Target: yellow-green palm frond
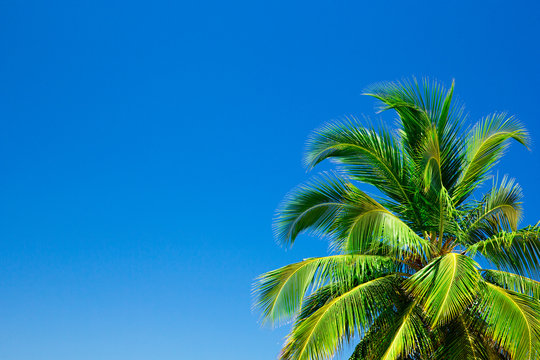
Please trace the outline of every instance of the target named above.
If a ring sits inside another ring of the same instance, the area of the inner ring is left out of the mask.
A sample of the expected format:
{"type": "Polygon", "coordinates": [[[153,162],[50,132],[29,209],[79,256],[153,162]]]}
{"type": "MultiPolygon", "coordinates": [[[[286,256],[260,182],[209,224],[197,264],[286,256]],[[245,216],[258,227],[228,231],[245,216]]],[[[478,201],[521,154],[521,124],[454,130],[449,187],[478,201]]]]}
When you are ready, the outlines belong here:
{"type": "Polygon", "coordinates": [[[467,143],[466,152],[466,164],[462,170],[460,178],[454,192],[454,198],[457,203],[461,203],[464,200],[487,179],[490,171],[499,160],[508,146],[509,140],[513,139],[522,144],[527,146],[529,139],[529,135],[523,126],[514,117],[501,113],[496,113],[481,120],[470,132],[467,143]]]}
{"type": "Polygon", "coordinates": [[[396,111],[399,116],[399,129],[405,152],[414,158],[421,149],[424,140],[432,127],[436,127],[436,136],[440,145],[442,161],[442,171],[449,176],[444,179],[446,188],[450,189],[457,179],[458,174],[450,172],[449,168],[460,167],[463,143],[460,135],[464,119],[463,107],[458,104],[452,104],[454,84],[447,90],[439,83],[425,79],[419,83],[414,77],[411,81],[379,83],[369,88],[365,94],[377,98],[383,104],[379,110],[383,111],[391,109],[396,111]]]}
{"type": "Polygon", "coordinates": [[[424,323],[421,310],[413,300],[402,308],[396,320],[384,335],[384,340],[380,341],[383,351],[380,357],[373,357],[373,359],[390,360],[400,359],[409,355],[417,353],[422,354],[428,354],[432,352],[431,344],[429,340],[429,334],[424,323]]]}
{"type": "Polygon", "coordinates": [[[512,179],[504,177],[500,183],[492,188],[477,205],[467,214],[465,226],[466,236],[464,240],[469,244],[473,244],[477,242],[497,235],[502,232],[509,232],[516,231],[519,223],[522,217],[522,191],[520,186],[512,179]]]}
{"type": "Polygon", "coordinates": [[[292,244],[298,235],[303,232],[310,232],[316,234],[329,236],[334,244],[340,249],[349,253],[380,253],[384,251],[386,255],[401,255],[405,253],[425,258],[431,251],[430,244],[419,236],[402,220],[375,200],[342,177],[333,173],[326,173],[295,189],[286,198],[283,204],[278,211],[274,227],[277,239],[282,243],[292,244]]]}
{"type": "MultiPolygon", "coordinates": [[[[385,344],[381,341],[394,325],[401,318],[400,310],[402,310],[403,305],[401,305],[399,309],[395,306],[389,306],[383,309],[379,315],[374,321],[369,330],[364,333],[360,341],[355,347],[355,349],[349,360],[370,360],[379,359],[380,357],[386,350],[385,344]]],[[[396,296],[396,302],[399,304],[406,303],[408,299],[403,300],[396,296]]]]}
{"type": "Polygon", "coordinates": [[[488,239],[480,241],[466,248],[465,252],[474,257],[479,254],[486,259],[500,270],[512,271],[520,275],[525,275],[534,276],[540,274],[540,226],[530,226],[514,232],[502,232],[488,239]]]}
{"type": "Polygon", "coordinates": [[[455,318],[468,306],[474,301],[476,295],[476,291],[480,275],[478,271],[478,264],[468,257],[454,253],[450,253],[436,259],[408,279],[406,283],[406,288],[423,306],[432,326],[443,324],[455,318]]]}
{"type": "Polygon", "coordinates": [[[329,359],[340,349],[344,342],[353,338],[355,334],[361,333],[371,325],[387,299],[391,298],[395,290],[396,275],[387,275],[360,284],[334,298],[318,309],[312,315],[297,322],[287,340],[280,358],[290,360],[300,360],[311,359],[316,360],[329,359]]]}
{"type": "Polygon", "coordinates": [[[524,276],[521,276],[516,274],[498,270],[482,270],[482,277],[488,282],[497,285],[502,288],[524,294],[530,296],[536,300],[540,300],[540,282],[537,281],[524,276]]]}
{"type": "MultiPolygon", "coordinates": [[[[482,335],[478,330],[478,327],[474,325],[470,312],[466,311],[450,322],[443,326],[437,329],[436,338],[437,345],[435,351],[427,358],[435,360],[439,359],[452,360],[491,360],[497,351],[482,335]]],[[[499,357],[494,358],[499,360],[499,357]]]]}
{"type": "Polygon", "coordinates": [[[416,302],[406,297],[401,297],[395,301],[394,307],[384,310],[356,347],[349,360],[389,360],[393,359],[426,358],[436,350],[433,346],[433,342],[428,329],[425,325],[425,320],[421,309],[416,302]]]}
{"type": "Polygon", "coordinates": [[[485,330],[487,334],[505,350],[510,354],[513,360],[527,360],[538,359],[540,347],[540,319],[537,314],[540,314],[540,302],[528,296],[519,293],[504,289],[488,282],[480,282],[480,296],[475,308],[481,318],[488,325],[485,330]]]}
{"type": "Polygon", "coordinates": [[[356,195],[356,203],[360,206],[354,207],[347,207],[341,214],[339,221],[341,232],[339,237],[342,241],[341,246],[342,250],[351,253],[363,253],[378,252],[384,249],[388,251],[386,254],[400,258],[413,256],[425,259],[432,253],[431,244],[416,233],[401,219],[376,201],[365,194],[359,192],[356,195]]]}
{"type": "Polygon", "coordinates": [[[421,180],[423,187],[423,191],[426,192],[433,186],[436,193],[443,187],[443,177],[441,165],[442,164],[441,151],[437,129],[435,125],[432,125],[427,131],[425,139],[422,143],[420,152],[417,160],[418,164],[418,168],[417,172],[421,175],[421,180]]]}
{"type": "Polygon", "coordinates": [[[295,316],[300,309],[304,298],[310,289],[316,289],[323,285],[330,283],[339,286],[347,286],[351,282],[363,280],[370,276],[406,271],[405,265],[397,262],[394,258],[374,255],[336,255],[332,256],[307,259],[297,263],[291,264],[264,274],[260,276],[254,286],[254,294],[257,300],[255,307],[261,310],[263,321],[273,324],[277,324],[288,321],[295,316]]]}

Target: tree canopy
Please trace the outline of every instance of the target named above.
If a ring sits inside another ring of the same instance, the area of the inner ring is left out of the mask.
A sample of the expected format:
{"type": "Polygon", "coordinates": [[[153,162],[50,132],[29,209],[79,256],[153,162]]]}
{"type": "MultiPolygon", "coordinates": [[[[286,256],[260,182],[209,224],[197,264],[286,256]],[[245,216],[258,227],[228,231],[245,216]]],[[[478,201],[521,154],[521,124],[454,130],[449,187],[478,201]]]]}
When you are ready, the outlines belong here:
{"type": "Polygon", "coordinates": [[[274,228],[276,237],[283,246],[292,246],[299,235],[303,233],[326,237],[331,245],[331,254],[325,257],[311,258],[265,273],[258,278],[254,287],[256,303],[264,321],[277,325],[292,322],[292,328],[280,355],[283,360],[319,360],[332,358],[347,343],[358,342],[350,359],[510,359],[514,360],[540,359],[540,283],[534,280],[540,269],[540,225],[519,227],[523,215],[521,187],[509,177],[495,178],[491,173],[512,140],[528,147],[530,135],[517,119],[504,113],[493,113],[470,126],[463,107],[453,100],[454,84],[448,89],[435,82],[414,80],[376,84],[365,92],[379,102],[381,111],[392,111],[397,115],[394,126],[353,119],[329,123],[314,132],[308,140],[305,163],[309,170],[328,159],[336,164],[336,170],[318,174],[289,193],[278,210],[274,228]],[[481,196],[477,191],[490,180],[493,185],[481,196]],[[369,194],[359,188],[360,184],[372,185],[373,190],[369,194]]]}

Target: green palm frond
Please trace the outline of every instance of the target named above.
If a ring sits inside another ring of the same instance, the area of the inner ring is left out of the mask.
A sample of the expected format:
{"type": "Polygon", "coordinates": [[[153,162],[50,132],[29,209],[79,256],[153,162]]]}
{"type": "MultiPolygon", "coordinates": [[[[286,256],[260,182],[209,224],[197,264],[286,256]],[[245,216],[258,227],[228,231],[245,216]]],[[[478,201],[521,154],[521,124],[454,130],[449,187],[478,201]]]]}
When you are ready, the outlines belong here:
{"type": "Polygon", "coordinates": [[[403,297],[402,300],[396,302],[395,308],[387,308],[382,312],[356,347],[355,350],[349,360],[377,360],[404,359],[413,354],[417,356],[423,355],[426,356],[434,351],[430,337],[429,332],[424,325],[423,315],[421,310],[414,301],[403,297]]]}
{"type": "Polygon", "coordinates": [[[414,213],[414,209],[410,198],[413,191],[408,181],[410,177],[405,173],[401,153],[394,136],[385,126],[380,125],[379,129],[372,127],[365,127],[355,120],[345,122],[337,122],[327,124],[313,134],[308,141],[305,162],[310,169],[325,159],[332,159],[344,165],[346,172],[354,179],[374,186],[380,191],[396,202],[406,205],[408,213],[414,213]]]}
{"type": "Polygon", "coordinates": [[[439,120],[437,124],[438,136],[441,149],[441,167],[443,186],[451,192],[452,192],[458,180],[465,161],[465,141],[462,135],[462,130],[465,119],[464,110],[463,106],[458,104],[450,105],[453,99],[454,81],[452,87],[448,90],[439,120]]]}
{"type": "Polygon", "coordinates": [[[482,201],[466,216],[466,229],[467,235],[465,241],[470,244],[495,236],[499,233],[516,231],[519,223],[522,217],[522,193],[521,188],[514,180],[504,177],[499,185],[495,185],[484,197],[482,201]]]}
{"type": "Polygon", "coordinates": [[[406,283],[406,289],[416,298],[421,302],[432,325],[435,326],[441,323],[445,323],[459,315],[475,299],[478,282],[480,275],[477,269],[478,265],[471,259],[465,256],[454,253],[450,253],[436,259],[408,279],[406,283]]]}
{"type": "Polygon", "coordinates": [[[415,301],[411,302],[401,310],[398,317],[384,337],[385,341],[381,341],[381,345],[383,345],[385,350],[380,357],[373,357],[373,359],[390,360],[400,359],[403,357],[416,352],[428,354],[432,352],[429,339],[429,334],[424,324],[421,311],[415,301]]]}
{"type": "Polygon", "coordinates": [[[306,231],[316,234],[331,235],[335,230],[335,221],[341,211],[348,206],[355,206],[355,204],[349,201],[350,193],[355,191],[355,187],[345,179],[333,172],[321,174],[308,182],[296,188],[288,194],[278,210],[274,225],[274,230],[276,237],[280,243],[292,245],[299,234],[306,231]]]}
{"type": "Polygon", "coordinates": [[[540,273],[540,226],[530,226],[514,232],[503,232],[485,240],[480,241],[466,248],[465,252],[473,257],[479,254],[496,266],[498,270],[513,271],[520,275],[529,275],[534,276],[540,273]]]}
{"type": "Polygon", "coordinates": [[[537,300],[540,300],[540,282],[534,280],[529,278],[511,273],[498,270],[482,270],[483,278],[488,282],[497,285],[502,288],[524,294],[532,297],[537,300]]]}
{"type": "Polygon", "coordinates": [[[461,142],[459,135],[464,119],[462,105],[452,106],[454,83],[448,91],[439,83],[426,80],[419,82],[414,77],[411,81],[379,83],[369,88],[365,93],[376,98],[382,102],[380,112],[392,109],[398,112],[403,142],[408,153],[412,155],[416,154],[422,141],[432,125],[436,126],[442,148],[446,156],[454,158],[448,164],[459,161],[461,142]],[[459,150],[451,153],[450,150],[459,150]]]}
{"type": "Polygon", "coordinates": [[[431,335],[435,352],[424,358],[429,360],[450,359],[463,360],[512,360],[507,350],[504,349],[487,334],[487,330],[489,326],[480,316],[474,306],[468,308],[461,314],[450,322],[434,330],[431,335]]]}
{"type": "MultiPolygon", "coordinates": [[[[321,287],[316,290],[311,294],[304,299],[302,303],[301,308],[296,319],[297,322],[300,322],[308,318],[312,315],[323,306],[340,295],[349,290],[353,287],[350,282],[347,282],[350,288],[345,288],[343,284],[330,283],[321,287]]],[[[362,282],[368,281],[368,279],[364,278],[362,282]]],[[[375,275],[371,278],[379,277],[375,275]]]]}
{"type": "Polygon", "coordinates": [[[460,314],[460,315],[440,329],[438,333],[439,337],[439,343],[435,352],[428,358],[434,360],[438,359],[453,360],[490,360],[490,354],[494,352],[489,345],[485,343],[474,327],[469,318],[469,314],[460,314]]]}
{"type": "MultiPolygon", "coordinates": [[[[393,306],[388,306],[382,310],[378,317],[374,320],[373,324],[369,327],[369,330],[364,333],[360,341],[356,346],[354,351],[349,360],[370,360],[379,359],[382,354],[386,351],[387,345],[380,341],[393,325],[395,323],[399,320],[402,315],[398,309],[393,306]]],[[[403,301],[399,301],[400,305],[403,301]]]]}
{"type": "Polygon", "coordinates": [[[481,120],[470,132],[467,143],[466,152],[466,165],[462,170],[460,178],[454,192],[454,197],[457,203],[461,203],[481,184],[486,180],[490,171],[496,164],[501,157],[508,146],[508,141],[513,139],[526,146],[528,145],[529,139],[527,131],[514,117],[496,113],[481,120]]]}
{"type": "Polygon", "coordinates": [[[443,186],[443,177],[441,165],[442,161],[441,156],[441,148],[440,146],[437,128],[433,125],[427,132],[425,139],[422,145],[418,160],[419,164],[418,172],[423,175],[422,176],[423,191],[426,192],[434,185],[437,193],[443,186]]]}
{"type": "Polygon", "coordinates": [[[525,295],[504,289],[489,283],[485,282],[480,285],[480,294],[479,301],[476,308],[482,318],[488,325],[486,331],[492,339],[510,354],[512,359],[521,360],[537,359],[539,349],[540,333],[540,319],[538,315],[540,312],[540,303],[525,295]]]}
{"type": "Polygon", "coordinates": [[[423,136],[436,117],[437,106],[432,104],[438,104],[442,103],[444,94],[442,88],[439,84],[434,84],[430,91],[426,88],[430,85],[426,82],[421,84],[414,77],[412,81],[394,82],[385,82],[376,84],[367,89],[363,94],[371,96],[381,101],[381,105],[379,111],[395,110],[398,114],[400,119],[403,133],[403,140],[408,150],[412,153],[417,149],[423,136]]]}
{"type": "Polygon", "coordinates": [[[336,255],[326,257],[312,258],[271,271],[260,276],[254,287],[254,294],[257,300],[255,307],[260,309],[264,321],[276,324],[289,320],[297,313],[301,306],[304,297],[310,288],[316,289],[327,283],[340,284],[347,284],[353,281],[363,280],[375,274],[386,274],[396,272],[405,271],[404,266],[392,258],[374,255],[336,255]]]}
{"type": "Polygon", "coordinates": [[[300,360],[307,359],[329,359],[340,349],[344,341],[352,339],[355,335],[368,327],[373,321],[385,300],[391,297],[394,291],[395,275],[388,275],[359,284],[348,291],[336,297],[321,307],[310,316],[296,323],[285,345],[280,359],[296,359],[300,360]]]}
{"type": "Polygon", "coordinates": [[[341,215],[338,226],[343,230],[338,238],[343,239],[341,246],[342,250],[348,253],[377,253],[386,249],[385,255],[392,255],[400,258],[417,257],[423,260],[430,256],[432,252],[431,244],[417,234],[397,216],[384,207],[379,203],[365,194],[358,192],[355,201],[358,206],[346,208],[341,215]]]}

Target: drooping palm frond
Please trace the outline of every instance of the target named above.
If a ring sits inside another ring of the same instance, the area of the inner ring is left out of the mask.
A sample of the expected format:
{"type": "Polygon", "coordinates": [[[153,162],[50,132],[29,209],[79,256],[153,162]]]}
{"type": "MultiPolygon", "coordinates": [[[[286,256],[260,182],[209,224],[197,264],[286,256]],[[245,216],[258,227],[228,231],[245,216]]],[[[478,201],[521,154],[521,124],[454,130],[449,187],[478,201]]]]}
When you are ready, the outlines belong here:
{"type": "Polygon", "coordinates": [[[395,274],[374,279],[356,286],[327,303],[316,311],[311,316],[296,323],[285,345],[280,359],[313,359],[317,360],[328,359],[340,349],[344,341],[352,339],[356,333],[360,333],[371,325],[385,300],[391,297],[394,291],[395,274]]]}
{"type": "Polygon", "coordinates": [[[408,279],[406,283],[406,288],[414,297],[419,299],[424,308],[432,326],[436,326],[440,323],[445,323],[457,317],[466,307],[472,303],[476,295],[476,290],[479,278],[478,265],[473,260],[468,257],[454,253],[450,253],[436,259],[408,279]]]}
{"type": "Polygon", "coordinates": [[[435,360],[439,359],[452,360],[488,360],[493,358],[494,352],[490,346],[484,342],[482,337],[477,331],[471,322],[469,315],[466,311],[465,313],[460,315],[444,326],[438,329],[437,333],[438,337],[436,350],[427,358],[435,360]]]}
{"type": "Polygon", "coordinates": [[[534,280],[529,278],[511,273],[498,270],[482,270],[483,278],[488,282],[497,285],[502,288],[530,296],[536,300],[540,300],[540,282],[534,280]]]}
{"type": "Polygon", "coordinates": [[[323,285],[330,283],[339,285],[348,284],[352,281],[364,280],[368,276],[398,272],[404,269],[405,265],[399,263],[394,258],[375,255],[336,255],[326,257],[312,258],[271,271],[260,276],[254,287],[256,296],[258,300],[254,307],[260,309],[264,321],[276,324],[289,320],[294,317],[302,305],[302,301],[310,288],[316,289],[323,285]]]}
{"type": "Polygon", "coordinates": [[[290,193],[279,210],[276,220],[275,231],[277,238],[283,243],[292,244],[297,236],[302,232],[309,231],[315,234],[321,234],[331,236],[334,243],[343,250],[350,253],[379,253],[384,249],[387,255],[409,253],[413,252],[422,258],[431,253],[430,244],[420,237],[405,223],[397,216],[385,208],[378,202],[338,175],[329,173],[322,175],[299,187],[290,193]]]}
{"type": "Polygon", "coordinates": [[[436,350],[432,346],[432,344],[429,333],[425,326],[421,310],[414,301],[408,299],[404,301],[396,302],[395,308],[389,308],[382,312],[371,327],[369,331],[358,344],[349,360],[379,360],[404,359],[415,358],[421,356],[428,356],[436,350]]]}
{"type": "Polygon", "coordinates": [[[402,204],[406,212],[414,218],[414,210],[411,197],[413,190],[410,185],[409,178],[405,172],[401,152],[392,133],[383,124],[377,129],[371,126],[367,127],[363,126],[356,120],[345,122],[337,122],[327,124],[313,134],[308,141],[305,161],[309,169],[326,159],[332,159],[344,165],[346,172],[354,179],[374,186],[396,203],[402,204]]]}
{"type": "Polygon", "coordinates": [[[302,232],[309,231],[314,234],[330,235],[336,230],[335,221],[341,211],[347,206],[357,206],[349,201],[349,195],[354,186],[338,175],[334,173],[323,173],[304,184],[296,188],[288,194],[278,210],[274,225],[274,230],[276,237],[280,243],[292,245],[298,235],[302,232]]]}
{"type": "Polygon", "coordinates": [[[491,338],[510,354],[512,359],[521,360],[537,359],[539,355],[540,329],[540,319],[538,315],[540,312],[540,303],[525,295],[501,288],[495,285],[483,281],[480,285],[480,294],[479,301],[476,306],[476,310],[480,313],[481,319],[489,325],[485,330],[491,338]]]}
{"type": "Polygon", "coordinates": [[[422,313],[416,302],[412,301],[401,309],[396,320],[384,335],[385,341],[379,341],[384,351],[379,355],[371,357],[372,359],[391,360],[399,359],[408,355],[416,352],[424,354],[428,354],[432,352],[431,344],[429,340],[429,335],[422,318],[422,313]]]}
{"type": "Polygon", "coordinates": [[[354,199],[358,206],[345,208],[339,220],[339,226],[341,230],[339,238],[343,239],[341,245],[342,250],[351,253],[365,253],[378,252],[382,249],[389,249],[387,255],[392,255],[399,258],[408,257],[417,257],[424,260],[432,254],[431,244],[413,231],[406,223],[375,200],[363,193],[357,192],[354,199]]]}
{"type": "Polygon", "coordinates": [[[513,271],[520,275],[525,275],[534,276],[540,273],[540,226],[530,226],[514,232],[502,232],[488,239],[480,241],[468,247],[465,252],[473,257],[479,254],[496,266],[498,270],[513,271]]]}
{"type": "Polygon", "coordinates": [[[509,232],[516,231],[520,220],[522,216],[522,194],[521,187],[512,179],[507,179],[505,176],[498,185],[494,185],[490,191],[486,193],[482,201],[466,215],[465,229],[466,233],[465,242],[471,244],[493,237],[502,232],[509,232]]]}
{"type": "Polygon", "coordinates": [[[380,341],[383,337],[382,333],[387,333],[392,326],[393,326],[401,316],[400,311],[404,305],[401,305],[399,309],[395,306],[388,306],[384,308],[369,328],[369,330],[364,333],[361,339],[356,346],[354,351],[348,360],[370,360],[380,358],[381,354],[383,354],[386,349],[385,344],[380,341]]]}
{"type": "Polygon", "coordinates": [[[427,130],[433,122],[434,115],[433,111],[437,106],[434,107],[429,104],[440,103],[442,99],[442,91],[437,85],[433,87],[432,91],[428,91],[428,97],[420,84],[414,79],[410,82],[406,81],[402,82],[388,82],[380,83],[370,87],[365,94],[373,97],[381,101],[382,105],[380,106],[379,111],[394,110],[398,113],[402,132],[402,138],[406,151],[410,154],[415,154],[427,130]]]}
{"type": "MultiPolygon", "coordinates": [[[[335,283],[330,283],[317,289],[303,300],[300,310],[296,318],[296,322],[300,322],[308,318],[323,306],[340,295],[349,290],[354,286],[348,281],[349,287],[344,287],[347,285],[335,283]]],[[[357,282],[362,282],[369,281],[367,277],[357,282]]],[[[370,280],[380,276],[372,275],[370,280]]]]}

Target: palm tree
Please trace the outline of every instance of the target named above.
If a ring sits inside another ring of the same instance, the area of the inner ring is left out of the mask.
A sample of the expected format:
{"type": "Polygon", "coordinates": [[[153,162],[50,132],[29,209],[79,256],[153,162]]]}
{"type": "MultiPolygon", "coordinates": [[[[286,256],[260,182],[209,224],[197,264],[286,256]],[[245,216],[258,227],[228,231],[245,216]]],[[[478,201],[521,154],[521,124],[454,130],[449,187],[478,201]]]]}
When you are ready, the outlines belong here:
{"type": "Polygon", "coordinates": [[[513,117],[498,113],[485,117],[467,130],[464,109],[452,101],[454,85],[447,91],[437,83],[413,80],[408,82],[383,83],[370,88],[367,94],[380,101],[381,111],[392,110],[397,114],[396,130],[384,124],[362,123],[354,119],[325,125],[309,138],[305,160],[309,170],[328,158],[338,165],[338,170],[320,174],[287,195],[276,216],[274,233],[281,244],[291,246],[301,232],[326,237],[330,242],[331,256],[311,258],[262,274],[255,283],[256,305],[265,321],[278,325],[292,320],[293,324],[279,359],[330,359],[347,344],[357,344],[351,359],[540,359],[540,282],[533,280],[540,272],[540,226],[517,227],[522,215],[522,191],[516,182],[508,178],[494,179],[492,188],[475,199],[476,190],[490,178],[492,170],[513,139],[527,147],[528,131],[513,117]],[[373,185],[374,195],[367,195],[357,184],[373,185]]]}

